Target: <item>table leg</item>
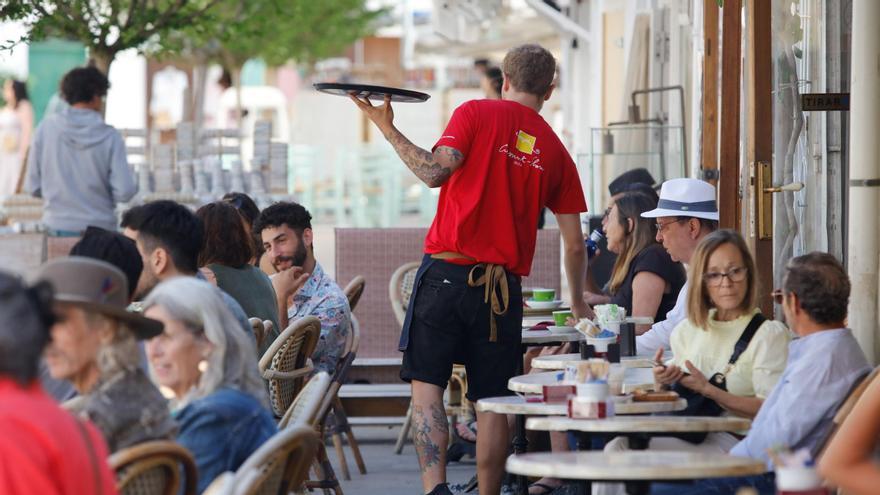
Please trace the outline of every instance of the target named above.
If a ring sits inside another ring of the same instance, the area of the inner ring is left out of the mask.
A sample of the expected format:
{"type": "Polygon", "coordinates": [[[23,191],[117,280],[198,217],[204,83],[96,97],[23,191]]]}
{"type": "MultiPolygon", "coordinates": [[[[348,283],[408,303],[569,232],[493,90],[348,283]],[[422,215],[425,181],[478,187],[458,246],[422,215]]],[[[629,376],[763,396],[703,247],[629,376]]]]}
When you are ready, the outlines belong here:
{"type": "MultiPolygon", "coordinates": [[[[648,481],[630,481],[625,483],[625,490],[628,495],[646,495],[650,493],[651,487],[651,483],[648,481]]],[[[641,434],[627,435],[630,450],[647,450],[650,442],[650,436],[641,434]]]]}
{"type": "MultiPolygon", "coordinates": [[[[576,441],[576,449],[579,451],[587,451],[592,450],[592,437],[589,433],[577,431],[578,432],[568,432],[575,435],[576,441]]],[[[576,495],[592,495],[592,483],[588,480],[579,480],[574,482],[576,495]]]]}
{"type": "MultiPolygon", "coordinates": [[[[515,429],[513,441],[513,446],[514,454],[518,455],[527,452],[528,443],[525,426],[526,419],[524,415],[519,414],[515,416],[515,429]]],[[[525,476],[516,476],[516,492],[520,495],[528,495],[528,478],[525,476]]],[[[523,363],[521,357],[518,366],[518,374],[523,374],[523,363]]],[[[528,346],[522,345],[522,356],[528,350],[528,346]]]]}
{"type": "Polygon", "coordinates": [[[651,488],[651,483],[648,481],[626,481],[625,484],[625,490],[628,495],[646,495],[650,494],[651,488]]]}

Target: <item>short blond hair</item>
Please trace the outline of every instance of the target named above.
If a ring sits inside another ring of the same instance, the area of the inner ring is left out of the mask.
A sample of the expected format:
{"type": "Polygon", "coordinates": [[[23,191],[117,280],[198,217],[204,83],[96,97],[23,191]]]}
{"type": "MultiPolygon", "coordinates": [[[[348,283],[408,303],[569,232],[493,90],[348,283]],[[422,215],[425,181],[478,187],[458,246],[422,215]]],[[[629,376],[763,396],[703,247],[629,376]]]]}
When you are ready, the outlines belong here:
{"type": "Polygon", "coordinates": [[[510,50],[503,60],[501,68],[505,78],[516,90],[542,97],[550,91],[556,75],[556,60],[549,51],[537,44],[524,44],[510,50]]]}
{"type": "Polygon", "coordinates": [[[747,286],[746,295],[738,308],[744,312],[750,311],[756,306],[757,298],[757,282],[755,262],[745,241],[738,232],[728,229],[724,229],[710,233],[702,239],[696,248],[688,270],[687,318],[694,325],[705,330],[709,320],[709,311],[715,307],[709,295],[704,279],[709,259],[716,250],[723,245],[730,244],[737,248],[741,255],[747,272],[746,282],[747,286]]]}

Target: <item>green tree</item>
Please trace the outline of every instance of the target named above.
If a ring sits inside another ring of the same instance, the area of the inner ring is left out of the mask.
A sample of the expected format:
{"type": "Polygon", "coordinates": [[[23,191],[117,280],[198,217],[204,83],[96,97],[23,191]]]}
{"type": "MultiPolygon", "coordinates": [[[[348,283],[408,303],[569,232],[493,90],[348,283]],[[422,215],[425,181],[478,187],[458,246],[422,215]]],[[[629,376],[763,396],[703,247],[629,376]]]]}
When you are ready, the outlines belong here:
{"type": "MultiPolygon", "coordinates": [[[[173,34],[173,40],[167,40],[165,48],[172,53],[186,53],[202,67],[211,62],[219,63],[229,70],[235,86],[239,87],[241,68],[248,59],[261,58],[270,66],[279,66],[293,60],[299,63],[309,64],[322,58],[338,55],[355,41],[372,32],[379,18],[385,14],[385,10],[368,10],[365,0],[248,0],[244,2],[228,1],[211,12],[212,21],[194,25],[173,34]]],[[[196,120],[200,120],[199,88],[196,97],[196,120]]]]}
{"type": "Polygon", "coordinates": [[[235,5],[249,0],[4,0],[0,5],[0,21],[23,21],[27,28],[27,35],[13,43],[41,40],[51,36],[80,41],[89,49],[90,56],[101,71],[108,73],[113,60],[120,51],[133,48],[143,51],[163,50],[165,41],[170,33],[182,29],[195,30],[212,28],[207,25],[218,19],[211,13],[219,4],[235,5]]]}

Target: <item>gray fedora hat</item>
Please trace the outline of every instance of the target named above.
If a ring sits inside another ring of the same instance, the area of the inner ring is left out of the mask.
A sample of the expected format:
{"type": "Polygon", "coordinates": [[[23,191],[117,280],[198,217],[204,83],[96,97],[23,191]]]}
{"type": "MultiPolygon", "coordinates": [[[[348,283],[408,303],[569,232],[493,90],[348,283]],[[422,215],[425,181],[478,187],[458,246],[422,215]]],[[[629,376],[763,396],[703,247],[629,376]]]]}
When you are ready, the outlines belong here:
{"type": "Polygon", "coordinates": [[[55,258],[42,265],[33,276],[34,280],[44,280],[52,284],[55,292],[53,301],[73,304],[88,310],[98,312],[122,321],[129,327],[138,339],[148,339],[158,335],[164,330],[161,322],[127,311],[128,299],[128,282],[123,272],[114,266],[106,262],[90,258],[75,256],[55,258]]]}

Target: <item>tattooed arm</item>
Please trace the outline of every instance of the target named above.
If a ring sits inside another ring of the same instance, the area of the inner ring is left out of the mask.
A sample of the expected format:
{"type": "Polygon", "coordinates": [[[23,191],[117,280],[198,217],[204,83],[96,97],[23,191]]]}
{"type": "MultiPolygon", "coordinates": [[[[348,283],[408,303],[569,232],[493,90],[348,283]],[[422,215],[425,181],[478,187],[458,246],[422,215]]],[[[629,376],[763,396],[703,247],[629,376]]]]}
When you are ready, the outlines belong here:
{"type": "Polygon", "coordinates": [[[464,155],[457,149],[446,146],[438,146],[433,153],[415,145],[398,130],[393,126],[393,111],[390,104],[390,98],[386,98],[383,106],[373,106],[368,99],[361,99],[351,96],[351,98],[358,106],[376,125],[393,147],[407,167],[421,180],[431,188],[439,187],[446,182],[455,170],[459,168],[464,160],[464,155]]]}

